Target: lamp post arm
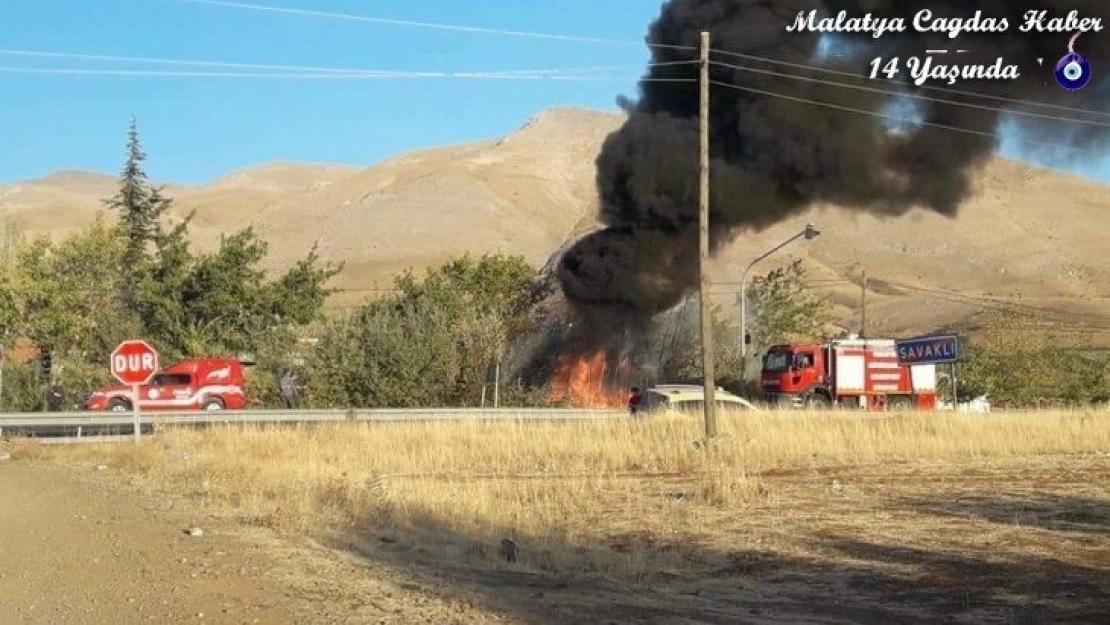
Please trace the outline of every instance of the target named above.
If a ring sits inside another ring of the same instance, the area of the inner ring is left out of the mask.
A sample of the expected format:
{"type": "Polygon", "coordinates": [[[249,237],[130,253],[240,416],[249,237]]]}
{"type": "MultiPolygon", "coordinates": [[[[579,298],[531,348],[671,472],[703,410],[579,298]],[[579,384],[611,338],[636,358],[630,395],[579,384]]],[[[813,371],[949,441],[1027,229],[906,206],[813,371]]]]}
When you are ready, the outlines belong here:
{"type": "Polygon", "coordinates": [[[802,231],[773,248],[755,259],[749,263],[742,274],[741,285],[741,292],[740,296],[741,300],[741,356],[746,357],[747,350],[746,307],[746,284],[749,273],[754,266],[760,262],[799,238],[805,236],[806,232],[802,231]]]}
{"type": "Polygon", "coordinates": [[[757,258],[749,265],[749,269],[757,263],[765,259],[786,246],[805,235],[805,230],[788,239],[769,251],[757,258]]]}

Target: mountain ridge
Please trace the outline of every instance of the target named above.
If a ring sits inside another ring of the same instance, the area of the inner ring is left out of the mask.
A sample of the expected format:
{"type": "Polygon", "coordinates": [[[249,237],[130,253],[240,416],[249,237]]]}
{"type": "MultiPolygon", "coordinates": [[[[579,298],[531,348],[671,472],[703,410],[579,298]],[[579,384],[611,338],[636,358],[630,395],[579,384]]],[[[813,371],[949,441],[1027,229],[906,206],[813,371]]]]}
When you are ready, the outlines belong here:
{"type": "MultiPolygon", "coordinates": [[[[252,226],[270,243],[269,269],[286,266],[317,245],[323,259],[345,262],[346,270],[337,279],[336,307],[348,306],[390,289],[393,276],[409,267],[419,270],[462,253],[519,253],[539,267],[570,238],[598,227],[594,160],[606,136],[618,127],[624,115],[571,107],[544,110],[503,137],[397,154],[367,167],[273,161],[233,171],[199,186],[168,185],[176,217],[196,210],[192,237],[200,249],[211,248],[223,233],[252,226]]],[[[851,328],[859,312],[861,271],[865,269],[874,288],[868,294],[869,333],[903,334],[924,331],[966,319],[980,306],[1017,305],[1018,299],[1055,312],[1043,316],[1071,332],[1087,332],[1095,342],[1110,343],[1110,276],[1104,256],[1110,187],[1081,177],[1001,158],[990,161],[977,179],[975,194],[952,219],[917,209],[903,217],[888,220],[824,204],[760,232],[740,232],[710,263],[716,301],[733,310],[740,275],[749,261],[813,221],[823,233],[816,241],[796,242],[758,266],[757,274],[800,257],[816,290],[829,297],[841,325],[851,328]]],[[[4,217],[21,221],[28,234],[66,235],[89,222],[114,191],[116,176],[69,170],[0,188],[4,217]]]]}

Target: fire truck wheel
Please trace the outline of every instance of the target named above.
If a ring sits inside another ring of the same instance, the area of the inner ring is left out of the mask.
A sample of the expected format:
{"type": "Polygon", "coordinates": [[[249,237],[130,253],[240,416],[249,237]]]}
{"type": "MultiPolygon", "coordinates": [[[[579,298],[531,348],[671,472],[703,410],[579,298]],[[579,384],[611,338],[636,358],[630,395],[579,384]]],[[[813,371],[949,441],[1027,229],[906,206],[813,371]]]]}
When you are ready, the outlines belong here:
{"type": "Polygon", "coordinates": [[[108,407],[109,411],[118,412],[131,411],[131,403],[125,399],[118,398],[111,401],[108,407]]]}
{"type": "Polygon", "coordinates": [[[819,393],[812,393],[807,395],[805,401],[805,407],[812,409],[826,409],[831,407],[831,403],[827,397],[819,393]]]}
{"type": "Polygon", "coordinates": [[[891,400],[889,404],[889,410],[896,412],[904,412],[912,410],[912,404],[909,398],[903,397],[899,397],[891,400]]]}
{"type": "Polygon", "coordinates": [[[210,398],[205,401],[202,408],[206,411],[218,411],[224,409],[224,404],[222,400],[218,398],[210,398]]]}

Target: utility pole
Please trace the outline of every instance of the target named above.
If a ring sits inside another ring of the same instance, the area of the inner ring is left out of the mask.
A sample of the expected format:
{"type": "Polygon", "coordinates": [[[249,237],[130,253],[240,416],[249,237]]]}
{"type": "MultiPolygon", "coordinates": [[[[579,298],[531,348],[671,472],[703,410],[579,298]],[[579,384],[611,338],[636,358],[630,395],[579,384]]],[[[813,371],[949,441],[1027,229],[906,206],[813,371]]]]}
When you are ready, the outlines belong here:
{"type": "Polygon", "coordinates": [[[699,287],[701,343],[703,371],[705,436],[707,440],[717,437],[715,393],[714,356],[712,336],[712,326],[707,269],[709,254],[709,123],[709,65],[710,33],[703,31],[701,35],[700,76],[700,169],[699,228],[699,287]]]}
{"type": "Polygon", "coordinates": [[[867,319],[866,314],[867,298],[868,280],[865,267],[862,269],[861,290],[861,314],[860,337],[865,340],[867,336],[867,319]]]}

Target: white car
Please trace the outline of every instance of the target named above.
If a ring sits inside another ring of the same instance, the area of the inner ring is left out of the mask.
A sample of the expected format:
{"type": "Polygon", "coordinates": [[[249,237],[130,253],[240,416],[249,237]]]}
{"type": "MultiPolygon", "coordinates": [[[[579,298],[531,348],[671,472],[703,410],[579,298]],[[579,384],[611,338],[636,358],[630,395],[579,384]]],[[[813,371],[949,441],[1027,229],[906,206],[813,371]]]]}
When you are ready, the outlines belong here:
{"type": "MultiPolygon", "coordinates": [[[[650,387],[644,392],[639,411],[648,412],[666,411],[699,412],[703,410],[704,402],[704,387],[697,385],[663,384],[650,387]]],[[[757,407],[749,401],[741,397],[718,388],[713,395],[718,409],[758,411],[757,407]]]]}

